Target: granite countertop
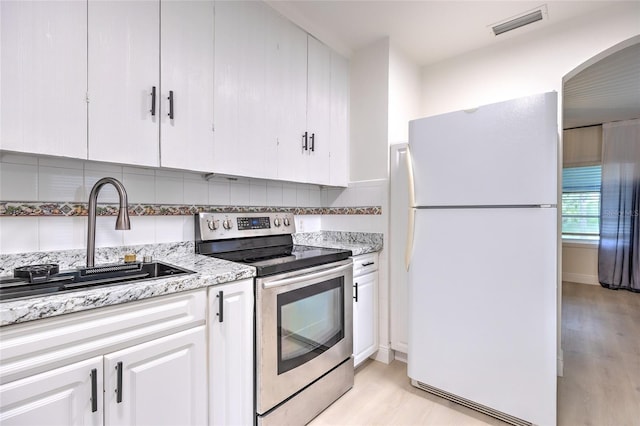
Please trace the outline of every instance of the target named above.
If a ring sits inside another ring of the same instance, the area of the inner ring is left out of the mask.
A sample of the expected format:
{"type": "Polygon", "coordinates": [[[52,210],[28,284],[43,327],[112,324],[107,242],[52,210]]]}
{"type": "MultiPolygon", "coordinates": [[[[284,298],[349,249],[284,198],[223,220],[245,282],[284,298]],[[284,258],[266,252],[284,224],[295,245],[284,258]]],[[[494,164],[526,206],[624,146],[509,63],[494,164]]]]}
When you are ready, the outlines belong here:
{"type": "Polygon", "coordinates": [[[318,232],[300,233],[293,235],[295,244],[351,250],[353,256],[381,251],[383,247],[383,233],[377,233],[349,232],[341,231],[316,231],[318,232]]]}
{"type": "MultiPolygon", "coordinates": [[[[121,263],[126,253],[135,253],[139,259],[146,255],[152,256],[154,261],[161,261],[196,272],[191,274],[75,291],[45,296],[40,296],[0,302],[0,326],[9,325],[138,300],[211,286],[254,277],[256,272],[254,267],[195,254],[194,242],[182,242],[178,243],[156,244],[96,249],[95,265],[121,263]]],[[[353,256],[380,251],[383,247],[382,234],[374,233],[320,231],[293,235],[295,244],[344,249],[352,250],[353,256]]],[[[57,263],[62,271],[83,267],[86,263],[86,252],[82,250],[67,250],[69,251],[42,252],[0,255],[0,276],[12,276],[14,268],[25,265],[57,263]]]]}
{"type": "MultiPolygon", "coordinates": [[[[255,276],[255,267],[239,264],[195,254],[194,242],[173,243],[96,249],[96,265],[121,262],[125,253],[137,253],[139,260],[145,255],[151,255],[154,261],[160,261],[191,270],[197,273],[171,277],[69,292],[47,296],[34,297],[0,302],[0,326],[4,326],[122,303],[191,290],[253,277],[255,276]]],[[[82,250],[30,253],[14,255],[0,255],[0,276],[11,276],[15,267],[32,264],[58,263],[61,271],[86,265],[86,252],[82,250]]]]}

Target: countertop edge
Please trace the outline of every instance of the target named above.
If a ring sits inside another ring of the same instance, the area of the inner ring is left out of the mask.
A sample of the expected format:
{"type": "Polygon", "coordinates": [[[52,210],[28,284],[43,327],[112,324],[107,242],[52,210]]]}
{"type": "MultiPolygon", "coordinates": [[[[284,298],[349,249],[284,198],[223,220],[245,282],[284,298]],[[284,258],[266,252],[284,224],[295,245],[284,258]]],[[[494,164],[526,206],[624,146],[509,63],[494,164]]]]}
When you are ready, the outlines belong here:
{"type": "Polygon", "coordinates": [[[0,302],[0,327],[84,311],[193,290],[209,287],[255,277],[257,271],[253,267],[193,254],[193,262],[186,262],[170,257],[154,259],[192,270],[201,269],[192,274],[166,278],[153,279],[146,281],[87,289],[53,295],[5,301],[0,302]]]}

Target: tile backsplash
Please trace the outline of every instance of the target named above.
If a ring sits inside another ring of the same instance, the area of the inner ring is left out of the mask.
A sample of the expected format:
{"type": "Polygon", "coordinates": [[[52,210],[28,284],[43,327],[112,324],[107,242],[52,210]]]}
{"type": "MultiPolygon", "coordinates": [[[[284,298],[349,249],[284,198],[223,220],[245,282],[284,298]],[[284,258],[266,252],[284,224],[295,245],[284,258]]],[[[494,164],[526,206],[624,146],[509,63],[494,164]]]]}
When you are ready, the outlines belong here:
{"type": "MultiPolygon", "coordinates": [[[[199,173],[126,166],[64,158],[58,158],[0,152],[0,202],[87,202],[90,190],[99,178],[110,176],[120,180],[126,188],[130,204],[144,204],[234,206],[299,207],[337,207],[382,206],[387,198],[387,180],[379,180],[353,183],[347,188],[322,187],[315,185],[244,178],[209,177],[199,173]]],[[[0,221],[0,253],[78,249],[86,246],[87,217],[15,217],[1,216],[0,221]]],[[[115,231],[113,217],[99,217],[97,221],[96,247],[183,241],[191,241],[193,237],[193,218],[189,216],[160,216],[132,216],[130,231],[115,231]]],[[[322,229],[321,217],[310,215],[295,218],[299,232],[312,232],[322,229]]],[[[118,203],[116,190],[108,184],[99,193],[99,203],[118,203]]]]}
{"type": "MultiPolygon", "coordinates": [[[[321,188],[316,185],[276,182],[257,179],[216,177],[205,179],[205,174],[187,172],[124,166],[70,159],[63,159],[3,153],[0,157],[0,201],[66,201],[87,202],[90,190],[97,180],[106,176],[111,176],[121,181],[126,189],[130,203],[224,205],[310,207],[321,207],[321,188]]],[[[99,203],[111,203],[119,201],[114,187],[105,186],[99,196],[99,203]]]]}

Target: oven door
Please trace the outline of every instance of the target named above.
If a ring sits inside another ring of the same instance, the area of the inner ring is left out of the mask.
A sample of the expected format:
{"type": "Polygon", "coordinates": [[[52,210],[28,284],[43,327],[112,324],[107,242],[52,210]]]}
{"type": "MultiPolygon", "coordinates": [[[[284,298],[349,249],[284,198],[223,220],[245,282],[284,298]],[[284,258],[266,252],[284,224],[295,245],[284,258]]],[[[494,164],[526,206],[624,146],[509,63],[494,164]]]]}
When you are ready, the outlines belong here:
{"type": "Polygon", "coordinates": [[[353,345],[352,326],[352,290],[353,268],[351,259],[307,269],[263,278],[256,279],[256,373],[257,413],[263,414],[351,357],[353,345]]]}

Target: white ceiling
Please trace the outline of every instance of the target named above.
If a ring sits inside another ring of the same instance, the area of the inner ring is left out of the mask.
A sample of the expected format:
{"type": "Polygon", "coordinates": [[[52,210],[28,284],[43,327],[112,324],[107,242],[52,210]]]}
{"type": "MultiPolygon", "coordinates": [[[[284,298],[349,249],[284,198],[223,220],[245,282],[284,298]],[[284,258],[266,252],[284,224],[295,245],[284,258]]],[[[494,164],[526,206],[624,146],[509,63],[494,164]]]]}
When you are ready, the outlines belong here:
{"type": "Polygon", "coordinates": [[[563,93],[564,128],[572,128],[607,122],[640,118],[640,42],[614,53],[583,70],[565,82],[563,93]]]}
{"type": "MultiPolygon", "coordinates": [[[[525,1],[515,0],[489,1],[373,0],[267,0],[270,5],[309,32],[346,56],[359,49],[386,36],[418,65],[426,66],[530,32],[543,31],[546,27],[609,7],[620,1],[525,1]],[[546,4],[547,14],[544,20],[495,37],[489,28],[493,25],[541,6],[546,4]]],[[[564,128],[575,127],[640,116],[640,55],[637,47],[623,55],[609,57],[585,70],[567,82],[564,103],[564,128]]]]}
{"type": "Polygon", "coordinates": [[[348,56],[355,51],[379,39],[387,36],[419,65],[426,65],[444,60],[473,50],[488,46],[529,31],[539,31],[545,27],[611,6],[619,1],[523,1],[519,0],[487,1],[443,1],[419,0],[415,1],[393,0],[273,0],[267,2],[316,37],[348,56]],[[548,8],[548,18],[511,32],[495,37],[490,29],[492,25],[544,5],[548,8]]]}

